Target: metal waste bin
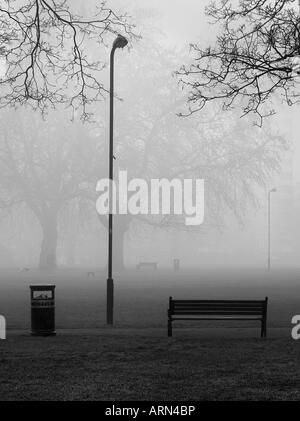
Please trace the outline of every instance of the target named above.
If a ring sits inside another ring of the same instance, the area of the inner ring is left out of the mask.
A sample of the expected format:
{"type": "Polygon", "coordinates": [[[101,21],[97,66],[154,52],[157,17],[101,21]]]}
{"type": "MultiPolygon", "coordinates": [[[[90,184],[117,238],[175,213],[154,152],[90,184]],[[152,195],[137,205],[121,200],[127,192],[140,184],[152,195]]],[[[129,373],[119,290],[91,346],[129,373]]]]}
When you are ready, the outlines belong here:
{"type": "Polygon", "coordinates": [[[173,267],[174,271],[179,271],[180,269],[180,260],[178,259],[174,259],[173,262],[173,267]]]}
{"type": "Polygon", "coordinates": [[[48,336],[56,334],[55,329],[55,285],[30,285],[31,295],[31,334],[37,336],[48,336]]]}

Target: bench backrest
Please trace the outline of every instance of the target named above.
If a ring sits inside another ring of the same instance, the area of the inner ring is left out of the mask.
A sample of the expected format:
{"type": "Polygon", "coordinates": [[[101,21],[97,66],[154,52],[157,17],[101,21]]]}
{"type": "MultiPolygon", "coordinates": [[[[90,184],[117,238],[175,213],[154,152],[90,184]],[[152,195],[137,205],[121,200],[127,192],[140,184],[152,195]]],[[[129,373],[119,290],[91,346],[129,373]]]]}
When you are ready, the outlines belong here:
{"type": "Polygon", "coordinates": [[[263,300],[174,300],[170,296],[169,303],[169,315],[204,315],[237,316],[251,316],[264,315],[267,307],[267,297],[263,300]]]}
{"type": "Polygon", "coordinates": [[[155,262],[139,262],[141,263],[137,264],[137,267],[152,267],[157,268],[157,263],[155,262]]]}

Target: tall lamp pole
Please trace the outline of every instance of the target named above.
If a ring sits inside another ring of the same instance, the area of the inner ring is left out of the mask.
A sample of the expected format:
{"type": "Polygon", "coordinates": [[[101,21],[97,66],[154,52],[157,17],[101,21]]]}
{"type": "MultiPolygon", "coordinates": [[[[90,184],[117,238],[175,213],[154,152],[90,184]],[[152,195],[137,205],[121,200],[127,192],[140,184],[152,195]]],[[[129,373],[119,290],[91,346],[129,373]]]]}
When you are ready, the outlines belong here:
{"type": "Polygon", "coordinates": [[[109,204],[109,216],[108,239],[108,267],[107,290],[107,315],[106,320],[108,325],[113,325],[114,292],[114,284],[112,272],[112,268],[113,234],[113,193],[112,189],[113,175],[113,161],[114,157],[113,152],[114,107],[114,57],[116,49],[125,47],[128,43],[127,39],[121,35],[118,35],[113,44],[110,55],[110,113],[109,118],[110,122],[109,127],[109,177],[110,181],[109,204]]]}
{"type": "Polygon", "coordinates": [[[271,193],[278,191],[274,188],[268,191],[268,269],[270,272],[271,266],[271,193]]]}

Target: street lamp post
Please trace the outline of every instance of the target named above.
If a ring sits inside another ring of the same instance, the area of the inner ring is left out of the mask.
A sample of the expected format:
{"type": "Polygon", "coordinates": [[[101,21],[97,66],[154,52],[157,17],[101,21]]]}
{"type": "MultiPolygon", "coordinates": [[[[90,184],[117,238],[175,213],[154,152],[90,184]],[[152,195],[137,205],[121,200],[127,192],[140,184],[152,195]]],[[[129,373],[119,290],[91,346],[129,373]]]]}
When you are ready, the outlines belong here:
{"type": "Polygon", "coordinates": [[[274,188],[268,191],[268,269],[270,272],[271,266],[271,193],[278,191],[274,188]]]}
{"type": "Polygon", "coordinates": [[[112,185],[113,179],[113,161],[114,157],[113,152],[113,140],[114,118],[114,58],[115,52],[117,48],[124,48],[128,43],[127,39],[121,35],[118,35],[113,44],[110,55],[110,113],[109,118],[110,122],[109,127],[109,177],[110,181],[109,202],[109,216],[108,239],[108,267],[107,290],[107,316],[106,320],[108,325],[113,325],[114,290],[114,284],[112,272],[112,262],[113,240],[113,189],[112,185]]]}

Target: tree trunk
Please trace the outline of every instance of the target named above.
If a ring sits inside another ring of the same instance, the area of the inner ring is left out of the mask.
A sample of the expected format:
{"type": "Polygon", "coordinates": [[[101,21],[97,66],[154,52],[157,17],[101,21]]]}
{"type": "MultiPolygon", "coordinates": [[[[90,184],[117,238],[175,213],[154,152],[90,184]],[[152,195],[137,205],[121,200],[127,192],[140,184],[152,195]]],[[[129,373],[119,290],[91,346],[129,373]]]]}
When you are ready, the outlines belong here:
{"type": "Polygon", "coordinates": [[[51,215],[44,219],[42,226],[42,231],[43,235],[40,254],[39,269],[54,269],[56,266],[56,260],[57,238],[57,215],[51,215]]]}
{"type": "MultiPolygon", "coordinates": [[[[125,269],[124,258],[124,250],[126,234],[129,229],[132,217],[129,215],[114,215],[113,222],[113,271],[121,271],[125,269]]],[[[108,219],[100,215],[98,215],[100,223],[107,229],[108,227],[108,219]]]]}
{"type": "Polygon", "coordinates": [[[75,240],[71,238],[66,241],[66,265],[69,267],[73,267],[75,264],[75,259],[76,247],[75,240]]]}

